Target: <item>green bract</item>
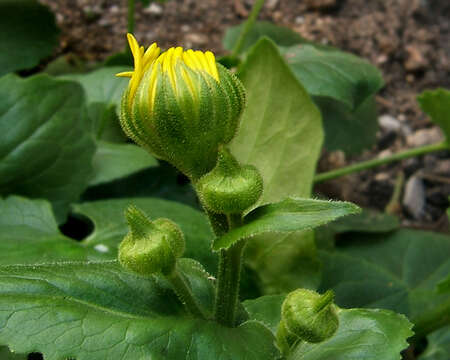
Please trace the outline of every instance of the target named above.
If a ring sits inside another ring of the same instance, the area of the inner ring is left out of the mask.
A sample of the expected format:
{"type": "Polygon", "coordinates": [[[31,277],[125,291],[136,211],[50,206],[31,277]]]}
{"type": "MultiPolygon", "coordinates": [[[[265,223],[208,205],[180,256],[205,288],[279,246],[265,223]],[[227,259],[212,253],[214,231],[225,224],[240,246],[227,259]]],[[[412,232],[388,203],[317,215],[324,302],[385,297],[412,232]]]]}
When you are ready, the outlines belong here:
{"type": "Polygon", "coordinates": [[[282,307],[281,312],[282,316],[277,335],[281,348],[284,341],[291,347],[297,341],[301,340],[313,343],[321,342],[331,337],[337,330],[339,322],[335,307],[333,303],[334,296],[331,290],[322,295],[310,290],[304,289],[299,289],[287,295],[282,307]]]}
{"type": "Polygon", "coordinates": [[[225,147],[220,150],[216,167],[210,172],[201,178],[197,184],[197,191],[202,202],[207,209],[213,212],[229,214],[234,213],[240,213],[256,203],[263,191],[263,182],[261,176],[256,168],[250,165],[241,167],[237,161],[225,147]]]}
{"type": "Polygon", "coordinates": [[[126,211],[126,215],[130,230],[121,243],[119,249],[119,261],[125,268],[142,275],[150,275],[156,273],[170,274],[175,269],[176,259],[183,254],[185,246],[183,234],[176,224],[167,219],[158,219],[154,221],[150,221],[143,212],[131,205],[126,211]]]}

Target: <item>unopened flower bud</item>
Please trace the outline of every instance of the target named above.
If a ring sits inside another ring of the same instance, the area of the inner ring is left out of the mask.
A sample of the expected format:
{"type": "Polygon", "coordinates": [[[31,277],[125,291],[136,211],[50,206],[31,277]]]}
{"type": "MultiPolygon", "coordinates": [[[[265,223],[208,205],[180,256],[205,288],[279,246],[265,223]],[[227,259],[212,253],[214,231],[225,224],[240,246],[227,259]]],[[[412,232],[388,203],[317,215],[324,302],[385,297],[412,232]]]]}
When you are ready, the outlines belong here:
{"type": "Polygon", "coordinates": [[[219,144],[228,144],[236,133],[245,102],[245,93],[242,85],[235,75],[216,62],[214,55],[210,51],[205,52],[189,50],[185,51],[180,47],[172,48],[161,54],[156,42],[146,50],[139,46],[133,35],[127,34],[135,65],[134,71],[121,73],[117,75],[131,77],[128,88],[123,95],[121,110],[121,125],[127,135],[158,158],[168,161],[191,178],[197,179],[212,169],[216,163],[219,144]]]}
{"type": "Polygon", "coordinates": [[[286,341],[290,346],[299,339],[307,342],[316,343],[321,342],[329,338],[334,334],[338,327],[339,323],[335,305],[333,304],[334,296],[333,292],[329,290],[325,294],[321,295],[313,291],[304,289],[299,289],[289,293],[282,305],[282,319],[280,323],[277,336],[279,342],[282,340],[286,341]]]}
{"type": "Polygon", "coordinates": [[[241,213],[257,202],[261,195],[263,190],[263,180],[257,169],[252,165],[241,166],[225,146],[220,148],[217,164],[213,170],[201,178],[196,185],[199,196],[202,202],[207,209],[215,213],[222,213],[226,214],[241,213]]]}
{"type": "Polygon", "coordinates": [[[162,218],[152,221],[140,210],[131,205],[126,212],[126,217],[130,230],[121,243],[119,247],[119,262],[127,269],[142,275],[149,275],[157,273],[161,273],[166,275],[171,273],[175,267],[176,259],[182,256],[185,246],[184,236],[178,226],[170,220],[162,218]]]}

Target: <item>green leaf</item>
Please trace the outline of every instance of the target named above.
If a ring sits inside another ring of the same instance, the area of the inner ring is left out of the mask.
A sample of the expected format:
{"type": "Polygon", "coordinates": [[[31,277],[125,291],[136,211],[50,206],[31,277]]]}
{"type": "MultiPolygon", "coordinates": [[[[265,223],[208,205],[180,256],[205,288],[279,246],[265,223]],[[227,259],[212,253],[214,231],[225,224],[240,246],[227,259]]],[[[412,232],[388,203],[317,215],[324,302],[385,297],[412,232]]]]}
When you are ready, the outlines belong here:
{"type": "Polygon", "coordinates": [[[99,140],[97,149],[93,159],[94,175],[90,182],[90,186],[107,182],[125,177],[146,168],[159,165],[157,161],[148,152],[137,146],[132,144],[117,144],[100,141],[99,140]]]}
{"type": "Polygon", "coordinates": [[[51,201],[59,221],[64,218],[69,203],[76,201],[87,185],[92,172],[91,162],[94,151],[94,143],[87,125],[82,88],[74,82],[56,80],[44,75],[38,75],[23,80],[11,74],[0,78],[0,194],[5,195],[13,193],[35,198],[45,198],[51,201]]]}
{"type": "Polygon", "coordinates": [[[112,259],[116,258],[118,245],[129,230],[125,220],[124,213],[125,209],[131,204],[136,206],[142,210],[152,219],[163,217],[170,219],[179,225],[185,236],[186,240],[186,251],[184,256],[196,259],[211,273],[215,273],[217,262],[216,255],[212,254],[211,249],[211,240],[213,236],[208,222],[204,214],[188,206],[174,202],[166,200],[154,198],[128,198],[121,199],[98,201],[72,205],[75,213],[86,217],[93,221],[95,227],[93,233],[82,242],[87,246],[95,248],[105,252],[105,256],[109,256],[112,259]]]}
{"type": "Polygon", "coordinates": [[[129,80],[128,78],[114,76],[117,73],[130,70],[130,68],[121,66],[117,66],[115,67],[104,67],[86,74],[74,74],[61,76],[62,78],[79,82],[85,91],[86,93],[88,104],[97,103],[104,103],[108,105],[116,105],[119,114],[122,95],[128,84],[129,80]]]}
{"type": "Polygon", "coordinates": [[[345,310],[343,309],[338,312],[339,318],[339,327],[335,334],[330,338],[323,342],[315,344],[303,342],[296,347],[288,358],[288,360],[346,360],[353,359],[376,360],[401,360],[400,352],[408,347],[408,342],[405,340],[414,334],[411,330],[412,325],[405,316],[385,310],[351,309],[345,310]]]}
{"type": "Polygon", "coordinates": [[[448,360],[450,357],[450,326],[446,326],[432,333],[427,337],[428,345],[425,351],[417,358],[420,360],[448,360]]]}
{"type": "Polygon", "coordinates": [[[88,105],[88,115],[90,122],[92,132],[95,136],[96,140],[101,141],[101,140],[116,143],[122,143],[126,142],[127,138],[120,125],[119,118],[116,112],[116,104],[108,104],[100,102],[95,102],[88,105]]]}
{"type": "Polygon", "coordinates": [[[442,293],[446,292],[450,292],[450,273],[448,276],[437,284],[437,288],[438,292],[442,293]]]}
{"type": "MultiPolygon", "coordinates": [[[[126,360],[147,359],[178,359],[207,360],[224,359],[272,360],[280,355],[274,345],[273,333],[257,321],[248,321],[235,328],[223,327],[214,322],[193,318],[186,314],[181,304],[163,279],[153,277],[145,278],[126,272],[115,261],[94,263],[68,263],[34,266],[0,267],[0,342],[20,353],[40,351],[46,360],[63,360],[69,358],[80,360],[95,360],[118,359],[126,360]]],[[[200,279],[196,274],[185,273],[191,283],[203,281],[203,287],[197,286],[195,292],[208,292],[211,285],[207,278],[200,279]]]]}
{"type": "Polygon", "coordinates": [[[0,359],[5,360],[27,360],[27,355],[20,355],[9,352],[11,351],[6,347],[0,346],[0,359]]]}
{"type": "Polygon", "coordinates": [[[341,150],[348,154],[356,154],[364,150],[369,148],[376,143],[376,133],[378,129],[378,121],[376,105],[374,97],[370,96],[366,100],[353,110],[343,103],[331,98],[321,97],[315,97],[314,100],[322,113],[325,132],[325,148],[330,151],[341,150]]]}
{"type": "Polygon", "coordinates": [[[323,135],[320,113],[304,89],[294,77],[273,43],[267,39],[261,39],[250,51],[239,75],[247,91],[247,106],[243,114],[239,131],[231,145],[232,152],[241,163],[255,165],[262,175],[264,182],[264,193],[259,203],[277,202],[288,196],[299,196],[306,197],[310,196],[314,173],[322,145],[323,135]]]}
{"type": "Polygon", "coordinates": [[[380,71],[375,67],[360,57],[331,48],[322,48],[308,44],[302,44],[281,49],[286,60],[296,77],[306,89],[310,95],[325,97],[329,97],[345,104],[351,109],[355,109],[367,99],[378,91],[383,85],[383,80],[380,71]]]}
{"type": "Polygon", "coordinates": [[[78,242],[68,238],[60,233],[49,202],[42,200],[31,200],[16,196],[11,196],[5,199],[0,199],[0,264],[32,264],[57,261],[101,259],[102,255],[100,252],[86,248],[78,242]]]}
{"type": "Polygon", "coordinates": [[[267,233],[276,233],[295,232],[305,230],[309,230],[334,220],[342,216],[356,213],[360,210],[356,205],[345,202],[336,202],[310,199],[288,198],[280,202],[266,205],[258,208],[249,213],[244,219],[244,225],[229,232],[216,240],[213,245],[214,250],[226,249],[238,241],[262,234],[267,233]]]}
{"type": "MultiPolygon", "coordinates": [[[[256,166],[262,175],[264,182],[264,192],[260,203],[278,202],[289,196],[310,197],[316,165],[319,157],[323,139],[323,134],[320,113],[304,89],[295,78],[273,43],[266,39],[261,39],[250,51],[239,75],[247,91],[247,106],[242,117],[240,129],[231,146],[231,150],[240,162],[256,166]]],[[[259,278],[259,287],[266,293],[289,291],[298,287],[315,287],[319,277],[319,266],[312,232],[288,234],[267,234],[249,239],[246,254],[246,263],[259,278]],[[275,256],[283,256],[283,262],[270,261],[275,256]]]]}
{"type": "Polygon", "coordinates": [[[321,252],[321,258],[323,262],[323,281],[319,290],[334,289],[337,305],[345,307],[359,307],[382,308],[390,309],[408,316],[416,325],[415,331],[421,335],[426,334],[433,330],[450,322],[450,293],[439,294],[436,288],[437,284],[450,273],[450,237],[440,234],[422,231],[404,229],[388,234],[362,234],[354,233],[347,236],[341,235],[340,247],[338,251],[330,252],[321,252]]]}
{"type": "Polygon", "coordinates": [[[440,88],[438,89],[425,91],[419,95],[417,99],[422,110],[429,115],[431,119],[435,124],[439,125],[444,133],[447,142],[450,142],[450,91],[445,89],[440,88]]]}
{"type": "Polygon", "coordinates": [[[327,226],[333,229],[336,233],[353,232],[376,233],[381,233],[393,231],[399,228],[400,224],[399,220],[396,216],[385,213],[381,213],[370,209],[362,209],[362,211],[356,214],[351,215],[337,220],[327,226]]]}
{"type": "Polygon", "coordinates": [[[325,250],[329,250],[334,248],[336,235],[349,232],[372,233],[384,233],[393,231],[398,229],[400,225],[399,219],[396,216],[385,213],[380,213],[370,209],[363,209],[360,213],[347,216],[339,219],[316,230],[316,240],[318,247],[325,250]]]}
{"type": "MultiPolygon", "coordinates": [[[[347,360],[351,359],[384,360],[400,360],[400,351],[408,346],[406,339],[414,334],[411,330],[412,324],[402,315],[385,310],[349,309],[338,309],[339,325],[337,332],[326,341],[317,344],[301,342],[286,359],[291,360],[347,360]]],[[[275,335],[281,316],[281,306],[284,300],[285,295],[275,295],[273,296],[265,296],[252,300],[248,300],[243,303],[251,319],[255,319],[267,325],[275,335]]]]}
{"type": "Polygon", "coordinates": [[[260,294],[276,294],[293,290],[300,287],[316,290],[320,284],[321,278],[321,263],[318,257],[314,233],[313,231],[305,231],[301,233],[284,234],[280,233],[275,235],[272,233],[263,234],[249,240],[246,249],[246,265],[254,271],[257,275],[257,286],[260,290],[260,294]],[[274,261],[274,259],[282,259],[282,261],[274,261]]]}
{"type": "Polygon", "coordinates": [[[1,16],[0,27],[0,76],[13,71],[32,68],[37,65],[42,59],[51,55],[58,42],[58,35],[59,31],[55,23],[54,17],[47,7],[40,4],[36,1],[32,0],[2,0],[0,3],[0,12],[1,16]]]}
{"type": "Polygon", "coordinates": [[[91,201],[114,198],[156,197],[179,202],[190,206],[197,209],[200,209],[198,198],[194,190],[188,180],[183,177],[175,168],[165,162],[161,161],[158,167],[151,167],[122,179],[118,179],[109,183],[105,183],[90,187],[82,196],[83,201],[91,201]]]}
{"type": "Polygon", "coordinates": [[[242,303],[249,315],[249,318],[259,321],[263,323],[275,334],[277,330],[279,322],[281,321],[281,310],[282,304],[286,296],[284,295],[267,295],[251,300],[247,300],[242,303]]]}
{"type": "MultiPolygon", "coordinates": [[[[249,32],[247,33],[244,44],[241,49],[241,53],[245,52],[260,39],[264,37],[270,38],[274,43],[280,46],[289,46],[301,43],[305,41],[299,34],[286,27],[278,26],[272,23],[264,21],[256,21],[249,32]]],[[[229,27],[226,31],[223,41],[223,45],[226,50],[232,51],[242,31],[244,24],[240,24],[240,25],[229,27]]]]}

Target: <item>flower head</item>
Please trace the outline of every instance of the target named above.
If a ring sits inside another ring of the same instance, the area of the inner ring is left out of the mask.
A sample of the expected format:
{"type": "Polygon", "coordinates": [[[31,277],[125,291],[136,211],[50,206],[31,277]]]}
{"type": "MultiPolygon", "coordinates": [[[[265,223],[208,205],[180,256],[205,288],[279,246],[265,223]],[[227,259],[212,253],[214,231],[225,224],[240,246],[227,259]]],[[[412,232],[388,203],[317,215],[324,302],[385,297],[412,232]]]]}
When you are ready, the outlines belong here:
{"type": "Polygon", "coordinates": [[[131,78],[122,102],[121,123],[126,134],[157,157],[170,162],[191,178],[196,179],[213,168],[217,159],[218,145],[228,143],[234,137],[245,102],[245,93],[240,81],[226,69],[217,63],[212,52],[207,52],[189,50],[185,51],[181,47],[171,48],[162,54],[155,42],[146,50],[140,46],[132,35],[128,33],[128,39],[134,59],[134,71],[120,73],[116,76],[126,76],[131,78]]]}

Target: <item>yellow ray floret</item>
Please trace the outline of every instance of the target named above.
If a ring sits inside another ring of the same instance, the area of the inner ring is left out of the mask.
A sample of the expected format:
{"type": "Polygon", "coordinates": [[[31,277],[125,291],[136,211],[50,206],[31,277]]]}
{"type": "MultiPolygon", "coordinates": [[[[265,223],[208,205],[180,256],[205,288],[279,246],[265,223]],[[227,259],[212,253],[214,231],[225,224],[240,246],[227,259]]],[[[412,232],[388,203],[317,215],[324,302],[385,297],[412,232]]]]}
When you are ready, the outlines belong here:
{"type": "MultiPolygon", "coordinates": [[[[132,34],[127,34],[129,44],[134,60],[134,71],[120,72],[116,76],[122,77],[131,77],[129,98],[131,103],[144,74],[149,68],[151,72],[149,79],[150,83],[150,91],[152,102],[155,96],[156,85],[158,78],[158,72],[164,72],[168,74],[173,88],[176,89],[176,64],[183,63],[193,70],[205,72],[214,78],[216,81],[220,81],[214,54],[209,51],[204,52],[191,50],[183,51],[182,47],[171,48],[160,55],[160,49],[155,42],[144,52],[144,47],[140,46],[132,34]]],[[[187,81],[189,87],[193,86],[190,77],[184,72],[182,72],[184,80],[187,81]]]]}

